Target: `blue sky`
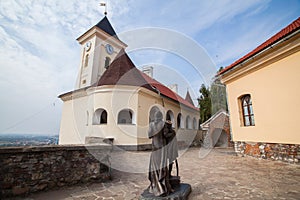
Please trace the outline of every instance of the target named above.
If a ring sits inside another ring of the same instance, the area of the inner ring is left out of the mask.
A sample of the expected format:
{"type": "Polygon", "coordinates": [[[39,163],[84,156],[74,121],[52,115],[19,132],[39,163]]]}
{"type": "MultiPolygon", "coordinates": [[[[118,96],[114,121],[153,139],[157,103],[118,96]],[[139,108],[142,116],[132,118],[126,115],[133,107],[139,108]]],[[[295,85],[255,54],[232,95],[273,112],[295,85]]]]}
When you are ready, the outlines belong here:
{"type": "MultiPolygon", "coordinates": [[[[99,7],[99,0],[91,0],[87,1],[77,0],[64,1],[58,0],[41,0],[37,1],[23,0],[18,1],[10,0],[0,0],[0,66],[1,70],[0,89],[1,94],[0,103],[0,133],[41,133],[45,134],[58,133],[62,106],[61,102],[57,96],[74,88],[79,65],[80,53],[80,46],[75,39],[103,18],[103,8],[99,7]]],[[[130,0],[110,1],[108,3],[108,18],[118,34],[139,28],[152,27],[167,29],[177,32],[198,43],[208,55],[214,65],[214,71],[221,66],[227,66],[263,42],[297,18],[300,12],[300,1],[292,0],[281,1],[255,0],[248,1],[230,0],[205,1],[201,0],[188,1],[130,0]]],[[[168,84],[175,80],[171,74],[165,79],[161,74],[158,65],[165,66],[165,69],[171,69],[179,75],[186,73],[183,77],[187,79],[194,79],[191,85],[181,85],[179,89],[180,94],[184,96],[187,88],[193,92],[193,99],[197,97],[198,86],[203,80],[192,77],[193,73],[185,70],[191,64],[169,53],[146,50],[129,54],[138,67],[151,63],[157,64],[154,73],[156,79],[168,84]]]]}

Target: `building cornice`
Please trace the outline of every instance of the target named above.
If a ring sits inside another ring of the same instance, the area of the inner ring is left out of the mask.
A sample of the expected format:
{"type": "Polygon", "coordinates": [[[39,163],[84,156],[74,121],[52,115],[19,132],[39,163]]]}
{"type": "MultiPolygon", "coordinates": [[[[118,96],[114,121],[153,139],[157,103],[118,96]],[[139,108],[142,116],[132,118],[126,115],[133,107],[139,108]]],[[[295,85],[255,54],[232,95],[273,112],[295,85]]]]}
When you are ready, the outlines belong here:
{"type": "Polygon", "coordinates": [[[87,95],[91,95],[99,93],[117,92],[133,93],[131,92],[137,93],[140,89],[140,87],[133,86],[119,85],[103,85],[105,86],[92,87],[88,88],[86,92],[87,92],[87,95]]]}
{"type": "Polygon", "coordinates": [[[65,102],[65,101],[69,101],[70,100],[75,99],[86,96],[87,94],[86,89],[88,88],[83,88],[81,89],[65,93],[58,96],[61,100],[65,102]]]}
{"type": "Polygon", "coordinates": [[[155,98],[160,99],[167,100],[168,102],[169,103],[187,110],[195,112],[195,113],[200,111],[199,110],[193,109],[185,105],[163,95],[164,94],[159,94],[149,90],[143,87],[132,86],[122,85],[103,85],[105,86],[91,87],[83,88],[81,89],[65,93],[59,96],[63,101],[68,101],[74,99],[75,99],[100,93],[118,92],[133,93],[145,94],[155,98]]]}

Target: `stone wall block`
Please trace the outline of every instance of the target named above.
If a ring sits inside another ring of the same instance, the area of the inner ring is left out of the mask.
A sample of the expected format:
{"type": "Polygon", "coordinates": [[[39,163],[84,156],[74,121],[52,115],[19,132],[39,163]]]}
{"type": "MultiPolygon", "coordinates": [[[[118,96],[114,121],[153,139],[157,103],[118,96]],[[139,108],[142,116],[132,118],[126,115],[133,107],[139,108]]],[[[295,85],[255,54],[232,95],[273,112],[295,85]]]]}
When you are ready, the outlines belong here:
{"type": "Polygon", "coordinates": [[[246,155],[264,159],[269,159],[277,161],[281,161],[295,164],[299,164],[300,156],[300,145],[296,144],[286,144],[264,143],[249,143],[241,141],[237,141],[239,142],[235,142],[235,149],[238,154],[239,155],[244,156],[246,155]]]}
{"type": "MultiPolygon", "coordinates": [[[[85,182],[95,180],[99,181],[110,180],[109,168],[94,157],[84,146],[62,145],[57,145],[55,146],[31,147],[18,147],[0,148],[0,181],[1,179],[0,187],[1,191],[0,198],[5,197],[18,196],[43,190],[48,190],[52,188],[75,184],[81,182],[85,182]]],[[[104,152],[109,152],[111,147],[95,146],[91,146],[95,151],[104,152]]]]}
{"type": "Polygon", "coordinates": [[[29,192],[29,188],[25,186],[26,187],[18,186],[14,186],[12,189],[12,194],[15,195],[25,194],[29,192]]]}

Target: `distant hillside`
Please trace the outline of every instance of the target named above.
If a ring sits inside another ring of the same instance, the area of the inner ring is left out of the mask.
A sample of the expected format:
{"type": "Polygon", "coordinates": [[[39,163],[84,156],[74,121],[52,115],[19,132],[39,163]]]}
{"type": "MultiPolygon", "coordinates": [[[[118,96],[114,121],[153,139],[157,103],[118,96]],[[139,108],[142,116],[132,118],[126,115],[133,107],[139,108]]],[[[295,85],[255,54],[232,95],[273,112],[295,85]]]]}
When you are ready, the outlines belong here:
{"type": "Polygon", "coordinates": [[[22,146],[32,146],[49,145],[58,144],[58,135],[49,135],[27,134],[0,134],[0,147],[22,146]]]}

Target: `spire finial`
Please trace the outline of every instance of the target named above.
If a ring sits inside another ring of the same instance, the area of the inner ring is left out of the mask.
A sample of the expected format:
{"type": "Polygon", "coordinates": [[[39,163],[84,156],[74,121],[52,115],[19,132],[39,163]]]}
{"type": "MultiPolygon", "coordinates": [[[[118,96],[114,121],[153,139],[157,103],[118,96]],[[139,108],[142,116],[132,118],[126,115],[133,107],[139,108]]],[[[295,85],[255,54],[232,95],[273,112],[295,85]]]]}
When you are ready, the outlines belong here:
{"type": "Polygon", "coordinates": [[[100,3],[100,6],[104,6],[105,8],[104,16],[105,15],[106,17],[107,13],[107,3],[103,2],[105,3],[100,3]]]}

